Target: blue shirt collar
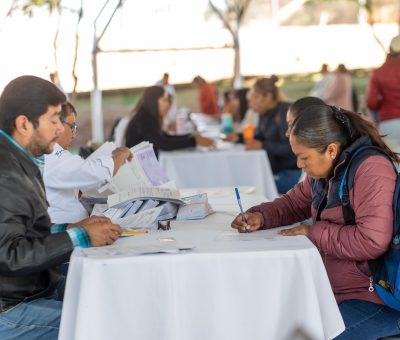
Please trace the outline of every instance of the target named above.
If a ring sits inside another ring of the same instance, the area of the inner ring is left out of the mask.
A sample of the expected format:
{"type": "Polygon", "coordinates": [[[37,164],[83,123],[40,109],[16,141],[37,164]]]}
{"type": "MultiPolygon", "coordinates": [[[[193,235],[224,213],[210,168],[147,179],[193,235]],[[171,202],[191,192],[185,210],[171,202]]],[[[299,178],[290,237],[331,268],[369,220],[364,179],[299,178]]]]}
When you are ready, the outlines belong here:
{"type": "Polygon", "coordinates": [[[33,163],[37,165],[37,162],[36,162],[34,157],[32,156],[20,145],[10,136],[4,131],[0,129],[0,134],[4,136],[7,139],[14,145],[30,159],[33,163]]]}

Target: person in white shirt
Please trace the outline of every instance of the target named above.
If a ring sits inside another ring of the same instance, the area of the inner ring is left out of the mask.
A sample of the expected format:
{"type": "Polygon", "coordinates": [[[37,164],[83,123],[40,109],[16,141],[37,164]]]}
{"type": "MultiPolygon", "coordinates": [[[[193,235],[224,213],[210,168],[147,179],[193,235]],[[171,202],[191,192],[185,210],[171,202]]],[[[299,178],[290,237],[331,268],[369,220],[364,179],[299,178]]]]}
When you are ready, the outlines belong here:
{"type": "Polygon", "coordinates": [[[315,83],[313,88],[312,89],[309,94],[310,97],[324,98],[326,92],[329,87],[330,87],[334,80],[335,76],[333,73],[328,70],[328,65],[326,64],[322,64],[320,72],[321,76],[321,78],[315,83]]]}
{"type": "Polygon", "coordinates": [[[76,121],[76,111],[72,104],[67,103],[62,105],[62,110],[60,119],[65,128],[63,133],[56,144],[52,153],[45,156],[44,163],[43,178],[46,190],[46,194],[49,205],[48,212],[53,223],[74,223],[88,217],[88,212],[79,200],[79,192],[83,189],[97,189],[108,183],[126,161],[132,159],[132,154],[128,148],[124,147],[115,149],[112,156],[104,156],[94,159],[85,160],[78,155],[74,155],[67,150],[75,136],[77,128],[76,121]]]}
{"type": "Polygon", "coordinates": [[[164,73],[162,78],[158,81],[157,81],[155,85],[163,87],[166,93],[168,93],[170,101],[171,101],[171,105],[169,109],[167,117],[164,120],[164,128],[166,132],[171,132],[177,130],[175,126],[177,117],[178,109],[176,97],[176,92],[174,87],[169,81],[169,75],[168,73],[164,73]]]}

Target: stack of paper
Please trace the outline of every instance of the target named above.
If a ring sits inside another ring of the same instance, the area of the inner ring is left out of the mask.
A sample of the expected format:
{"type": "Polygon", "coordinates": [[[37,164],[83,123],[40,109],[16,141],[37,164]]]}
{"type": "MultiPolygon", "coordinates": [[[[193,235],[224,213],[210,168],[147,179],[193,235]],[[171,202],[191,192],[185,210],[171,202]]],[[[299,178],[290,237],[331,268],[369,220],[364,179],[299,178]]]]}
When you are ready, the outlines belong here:
{"type": "MultiPolygon", "coordinates": [[[[207,194],[199,194],[182,199],[175,185],[171,183],[161,167],[155,155],[152,144],[144,141],[130,149],[133,154],[133,160],[123,165],[119,170],[110,183],[94,194],[86,195],[92,197],[107,197],[107,204],[95,205],[93,213],[109,217],[113,223],[119,224],[123,230],[142,229],[153,228],[157,226],[157,222],[172,219],[184,220],[203,219],[213,211],[208,202],[207,194]]],[[[110,155],[115,148],[114,143],[106,142],[89,157],[93,158],[105,155],[110,155]]]]}
{"type": "Polygon", "coordinates": [[[166,188],[158,187],[138,187],[132,186],[124,190],[109,196],[107,202],[109,207],[120,207],[130,202],[140,200],[150,200],[167,201],[172,202],[178,204],[184,204],[184,202],[181,198],[178,190],[166,188]]]}
{"type": "Polygon", "coordinates": [[[123,231],[127,231],[139,229],[156,229],[157,226],[158,217],[163,209],[161,205],[160,207],[153,208],[128,216],[121,218],[112,218],[112,222],[119,225],[123,231]]]}
{"type": "Polygon", "coordinates": [[[189,220],[202,219],[214,212],[212,208],[208,202],[208,198],[206,193],[196,195],[183,198],[184,205],[179,206],[176,218],[178,220],[189,220]]]}

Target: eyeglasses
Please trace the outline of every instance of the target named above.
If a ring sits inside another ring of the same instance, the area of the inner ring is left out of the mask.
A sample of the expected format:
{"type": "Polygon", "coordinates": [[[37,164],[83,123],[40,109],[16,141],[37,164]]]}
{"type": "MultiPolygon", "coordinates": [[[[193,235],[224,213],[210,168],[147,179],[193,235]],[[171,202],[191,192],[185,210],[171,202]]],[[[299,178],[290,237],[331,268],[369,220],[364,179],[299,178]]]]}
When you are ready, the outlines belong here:
{"type": "Polygon", "coordinates": [[[60,119],[62,123],[70,127],[71,130],[73,134],[76,134],[77,130],[77,126],[76,122],[71,123],[67,122],[63,119],[60,119]]]}

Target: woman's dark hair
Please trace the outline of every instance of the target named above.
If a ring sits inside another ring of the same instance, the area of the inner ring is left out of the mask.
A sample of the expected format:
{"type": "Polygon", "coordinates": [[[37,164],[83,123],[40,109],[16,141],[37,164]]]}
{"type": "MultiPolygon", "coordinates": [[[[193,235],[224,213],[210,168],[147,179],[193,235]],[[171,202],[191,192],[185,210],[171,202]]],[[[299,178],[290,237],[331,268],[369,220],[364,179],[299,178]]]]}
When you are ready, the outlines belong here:
{"type": "Polygon", "coordinates": [[[325,102],[321,99],[317,97],[309,96],[301,98],[300,98],[290,105],[289,110],[294,120],[295,119],[296,119],[303,110],[311,106],[316,105],[325,105],[325,102]]]}
{"type": "Polygon", "coordinates": [[[236,95],[239,101],[240,108],[239,109],[240,120],[243,120],[248,109],[247,92],[250,90],[247,88],[242,88],[235,91],[236,95]]]}
{"type": "Polygon", "coordinates": [[[270,92],[274,100],[277,100],[279,96],[279,92],[278,87],[274,84],[280,79],[276,76],[274,75],[269,78],[259,78],[255,83],[253,86],[254,90],[259,93],[265,96],[270,92]]]}
{"type": "Polygon", "coordinates": [[[146,89],[143,94],[133,111],[133,116],[130,120],[125,131],[125,137],[127,142],[133,136],[130,136],[132,130],[133,132],[136,126],[140,126],[141,122],[146,121],[160,131],[161,131],[162,127],[162,118],[159,111],[158,103],[158,99],[164,95],[165,91],[163,87],[157,86],[151,86],[146,89]]]}
{"type": "Polygon", "coordinates": [[[73,105],[69,102],[65,102],[67,103],[62,104],[60,118],[61,121],[65,121],[66,117],[73,113],[75,116],[75,117],[77,116],[77,112],[73,105]]]}
{"type": "Polygon", "coordinates": [[[21,76],[10,82],[4,89],[0,98],[0,128],[4,130],[7,134],[12,135],[15,129],[15,121],[18,116],[25,115],[32,123],[35,128],[38,126],[39,117],[47,112],[49,106],[56,106],[66,102],[66,95],[52,83],[39,77],[31,76],[21,76]]]}
{"type": "Polygon", "coordinates": [[[362,136],[369,136],[373,144],[381,149],[388,154],[393,161],[400,162],[400,157],[387,146],[380,135],[376,126],[363,118],[357,113],[326,105],[313,105],[303,110],[293,123],[290,135],[296,137],[297,142],[302,144],[310,148],[316,149],[320,152],[324,152],[330,143],[338,143],[341,151],[362,136]]]}
{"type": "Polygon", "coordinates": [[[155,124],[161,128],[162,121],[162,117],[160,115],[158,104],[158,99],[163,96],[165,91],[163,87],[157,86],[151,86],[146,89],[143,94],[133,111],[133,116],[131,122],[142,115],[146,115],[150,119],[154,120],[155,124]]]}

